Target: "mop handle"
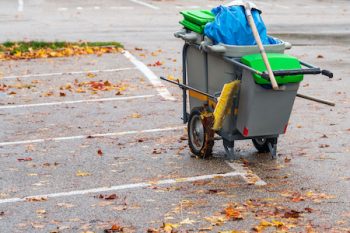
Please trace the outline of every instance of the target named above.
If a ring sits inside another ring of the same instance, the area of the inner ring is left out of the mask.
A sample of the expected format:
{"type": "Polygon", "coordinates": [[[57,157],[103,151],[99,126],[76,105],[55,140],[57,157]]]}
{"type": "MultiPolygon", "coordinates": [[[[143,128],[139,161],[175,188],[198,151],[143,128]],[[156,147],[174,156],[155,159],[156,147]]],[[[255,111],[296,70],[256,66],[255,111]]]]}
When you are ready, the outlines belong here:
{"type": "Polygon", "coordinates": [[[251,28],[255,39],[258,46],[265,65],[267,69],[272,86],[274,90],[279,90],[279,88],[269,62],[259,34],[257,29],[253,18],[251,12],[251,7],[249,2],[246,2],[244,6],[245,8],[247,19],[249,24],[251,28]]]}

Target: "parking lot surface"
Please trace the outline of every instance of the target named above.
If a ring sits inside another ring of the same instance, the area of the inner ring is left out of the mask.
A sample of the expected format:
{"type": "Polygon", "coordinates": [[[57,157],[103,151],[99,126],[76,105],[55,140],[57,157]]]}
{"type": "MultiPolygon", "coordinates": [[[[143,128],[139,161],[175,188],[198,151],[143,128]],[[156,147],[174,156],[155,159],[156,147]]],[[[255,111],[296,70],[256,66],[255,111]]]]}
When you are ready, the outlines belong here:
{"type": "Polygon", "coordinates": [[[158,81],[158,76],[181,78],[181,48],[183,42],[173,37],[173,33],[180,28],[178,11],[185,9],[210,9],[223,1],[138,1],[38,1],[3,1],[0,13],[2,40],[61,40],[118,41],[124,43],[125,53],[30,60],[2,61],[0,65],[1,83],[10,87],[8,91],[0,93],[0,232],[100,232],[114,228],[123,232],[218,232],[222,231],[261,232],[350,232],[350,173],[349,74],[350,57],[349,36],[349,6],[347,1],[328,2],[312,1],[271,1],[257,2],[264,12],[263,17],[270,32],[295,45],[288,53],[335,73],[332,81],[323,76],[306,76],[298,92],[335,102],[337,106],[331,107],[301,99],[296,99],[287,132],[279,138],[277,160],[272,160],[269,154],[258,154],[250,141],[237,142],[236,150],[240,159],[233,162],[225,161],[222,141],[217,141],[214,150],[214,158],[205,160],[191,156],[187,143],[186,127],[180,118],[182,109],[181,89],[158,81]],[[105,90],[94,90],[94,82],[110,87],[105,90]]]}

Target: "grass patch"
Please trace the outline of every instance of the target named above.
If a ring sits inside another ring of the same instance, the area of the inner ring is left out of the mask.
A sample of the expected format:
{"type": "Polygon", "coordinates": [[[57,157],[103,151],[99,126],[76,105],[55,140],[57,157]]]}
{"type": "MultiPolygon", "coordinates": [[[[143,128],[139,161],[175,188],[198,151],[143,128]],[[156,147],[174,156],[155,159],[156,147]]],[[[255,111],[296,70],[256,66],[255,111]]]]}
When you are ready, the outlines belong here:
{"type": "Polygon", "coordinates": [[[66,48],[75,46],[80,47],[104,47],[123,48],[122,44],[121,44],[117,42],[72,42],[58,41],[54,42],[36,41],[27,41],[29,42],[20,41],[14,42],[10,41],[6,41],[8,42],[1,43],[0,46],[0,52],[3,53],[7,53],[11,55],[13,55],[19,52],[21,53],[25,53],[37,50],[44,49],[50,49],[54,51],[55,51],[66,48]]]}

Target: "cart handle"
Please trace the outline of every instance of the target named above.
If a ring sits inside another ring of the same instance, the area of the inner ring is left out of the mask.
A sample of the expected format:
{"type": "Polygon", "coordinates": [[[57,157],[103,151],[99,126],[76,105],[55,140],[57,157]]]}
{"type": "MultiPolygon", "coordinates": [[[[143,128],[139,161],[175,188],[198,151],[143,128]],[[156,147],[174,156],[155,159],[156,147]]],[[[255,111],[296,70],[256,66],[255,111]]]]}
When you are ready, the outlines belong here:
{"type": "MultiPolygon", "coordinates": [[[[321,70],[320,68],[316,67],[315,66],[302,61],[299,61],[301,65],[308,68],[308,69],[285,70],[281,70],[273,71],[274,75],[277,76],[297,75],[300,74],[321,74],[326,76],[330,78],[333,78],[333,74],[331,71],[325,70],[321,70]]],[[[244,69],[249,70],[249,71],[258,75],[267,80],[269,80],[269,74],[265,72],[261,72],[250,67],[242,63],[236,59],[235,58],[225,57],[224,55],[224,59],[229,62],[244,69]]]]}
{"type": "MultiPolygon", "coordinates": [[[[308,69],[303,69],[285,70],[277,70],[273,71],[274,75],[277,76],[288,76],[293,75],[310,74],[321,74],[326,76],[330,78],[333,78],[333,73],[327,70],[322,70],[319,68],[306,68],[308,69]]],[[[269,80],[269,76],[268,73],[264,72],[263,72],[261,76],[265,79],[269,80]]]]}
{"type": "Polygon", "coordinates": [[[217,97],[204,92],[197,89],[184,84],[182,84],[178,81],[180,80],[174,81],[161,76],[160,79],[165,81],[169,82],[178,86],[182,89],[186,90],[190,90],[206,96],[215,101],[216,103],[217,101],[217,97]]]}
{"type": "Polygon", "coordinates": [[[174,35],[176,38],[180,38],[186,41],[193,42],[195,42],[197,40],[197,36],[195,34],[191,33],[187,33],[184,29],[174,33],[174,35]]]}

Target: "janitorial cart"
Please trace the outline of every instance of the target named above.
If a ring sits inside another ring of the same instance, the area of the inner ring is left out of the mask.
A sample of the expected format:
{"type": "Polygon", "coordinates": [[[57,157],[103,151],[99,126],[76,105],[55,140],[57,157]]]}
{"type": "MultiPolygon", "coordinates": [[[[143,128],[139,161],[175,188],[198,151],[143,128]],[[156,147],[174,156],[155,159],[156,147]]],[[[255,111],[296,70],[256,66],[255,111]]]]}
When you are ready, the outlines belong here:
{"type": "MultiPolygon", "coordinates": [[[[175,33],[175,37],[180,38],[185,42],[182,51],[182,59],[183,73],[182,82],[160,78],[177,85],[183,90],[183,122],[188,124],[188,142],[191,152],[197,156],[204,157],[210,156],[215,140],[222,139],[224,148],[229,159],[235,159],[234,146],[234,141],[250,139],[255,147],[259,152],[269,152],[276,158],[278,137],[286,132],[293,105],[300,83],[305,75],[314,74],[322,74],[332,78],[333,74],[329,71],[321,69],[284,53],[286,49],[290,49],[292,45],[281,40],[279,44],[263,45],[256,36],[257,45],[244,46],[230,45],[220,43],[215,44],[202,33],[205,24],[214,20],[214,16],[210,11],[204,10],[181,11],[184,18],[180,23],[184,26],[181,30],[175,33]]],[[[248,22],[250,19],[250,9],[245,9],[248,22]]],[[[253,33],[256,28],[251,24],[253,33]]]]}

